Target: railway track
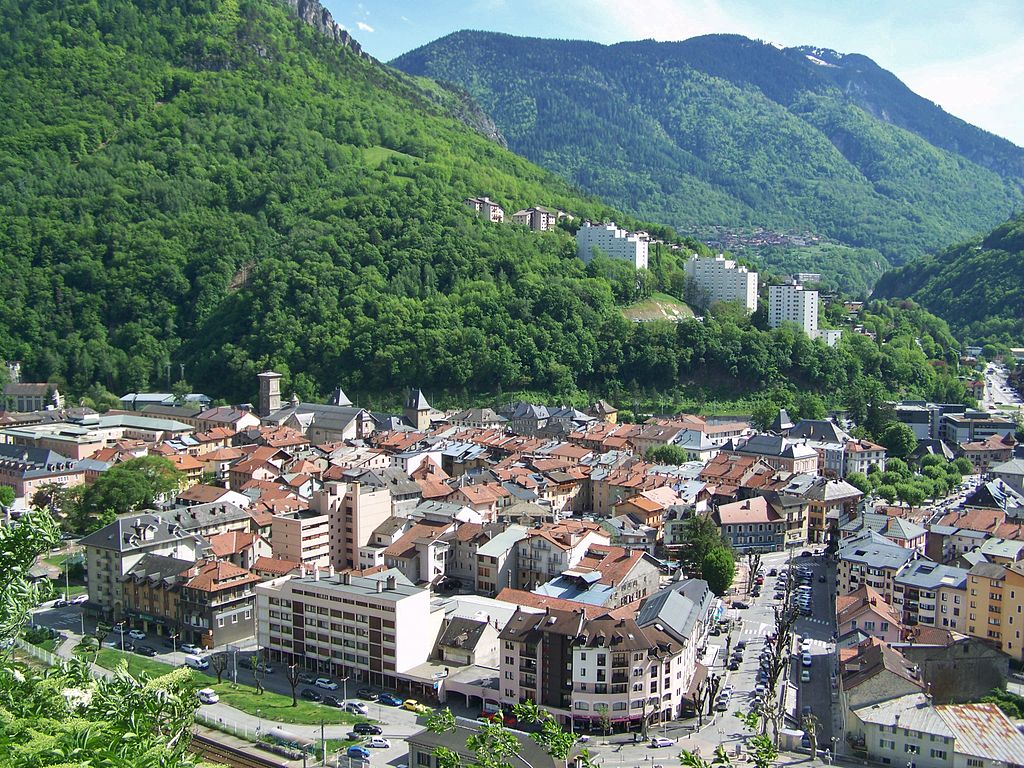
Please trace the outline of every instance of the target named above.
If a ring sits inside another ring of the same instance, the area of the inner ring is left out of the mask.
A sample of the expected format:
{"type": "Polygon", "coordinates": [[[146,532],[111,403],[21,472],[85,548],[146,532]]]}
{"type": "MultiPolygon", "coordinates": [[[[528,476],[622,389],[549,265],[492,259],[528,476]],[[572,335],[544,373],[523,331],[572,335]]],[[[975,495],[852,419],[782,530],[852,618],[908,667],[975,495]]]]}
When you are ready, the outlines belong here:
{"type": "Polygon", "coordinates": [[[226,765],[232,768],[286,768],[285,764],[264,756],[256,755],[217,741],[199,733],[193,735],[190,747],[190,751],[207,761],[226,765]]]}

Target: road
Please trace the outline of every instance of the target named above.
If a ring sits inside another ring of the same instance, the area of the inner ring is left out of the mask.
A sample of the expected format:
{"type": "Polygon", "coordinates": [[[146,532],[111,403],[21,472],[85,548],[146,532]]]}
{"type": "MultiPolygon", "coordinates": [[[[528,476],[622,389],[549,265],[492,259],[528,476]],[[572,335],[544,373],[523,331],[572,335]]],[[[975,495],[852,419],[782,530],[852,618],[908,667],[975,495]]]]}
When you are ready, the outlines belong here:
{"type": "Polygon", "coordinates": [[[988,410],[1000,410],[1019,411],[1022,404],[1020,396],[1008,385],[1007,380],[1008,372],[1004,365],[990,362],[986,364],[985,373],[986,386],[982,406],[988,410]]]}

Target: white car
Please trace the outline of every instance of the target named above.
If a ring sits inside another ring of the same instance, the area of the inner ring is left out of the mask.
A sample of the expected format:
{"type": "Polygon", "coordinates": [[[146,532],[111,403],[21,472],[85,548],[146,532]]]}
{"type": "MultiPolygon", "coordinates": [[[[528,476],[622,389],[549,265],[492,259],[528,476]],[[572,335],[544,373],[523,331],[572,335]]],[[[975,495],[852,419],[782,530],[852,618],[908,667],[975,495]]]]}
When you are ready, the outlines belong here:
{"type": "Polygon", "coordinates": [[[800,645],[800,651],[803,653],[810,653],[812,645],[810,639],[805,638],[800,645]]]}
{"type": "Polygon", "coordinates": [[[216,704],[219,700],[219,695],[211,688],[204,688],[197,691],[197,695],[201,703],[206,704],[216,704]]]}
{"type": "Polygon", "coordinates": [[[146,634],[140,630],[136,629],[133,629],[128,632],[129,637],[138,640],[146,640],[146,634]]]}
{"type": "Polygon", "coordinates": [[[719,696],[731,696],[735,689],[735,686],[732,684],[727,684],[720,690],[719,696]]]}
{"type": "Polygon", "coordinates": [[[651,738],[650,746],[653,748],[669,747],[675,744],[675,740],[665,737],[656,737],[651,738]]]}
{"type": "Polygon", "coordinates": [[[364,743],[364,747],[389,749],[392,746],[388,739],[381,736],[372,736],[364,743]]]}
{"type": "Polygon", "coordinates": [[[187,654],[200,654],[202,649],[198,647],[191,643],[183,643],[178,646],[178,648],[181,652],[187,654]]]}
{"type": "Polygon", "coordinates": [[[80,594],[70,600],[70,604],[74,605],[81,604],[88,602],[89,598],[88,594],[80,594]]]}
{"type": "Polygon", "coordinates": [[[812,666],[812,660],[813,658],[810,653],[803,653],[801,657],[801,662],[804,667],[808,667],[812,666]]]}
{"type": "Polygon", "coordinates": [[[364,702],[354,701],[347,701],[344,706],[345,711],[353,714],[364,715],[364,716],[368,714],[368,707],[364,702]]]}
{"type": "Polygon", "coordinates": [[[336,682],[333,681],[328,678],[318,678],[313,682],[316,687],[328,690],[337,690],[339,686],[336,682]]]}

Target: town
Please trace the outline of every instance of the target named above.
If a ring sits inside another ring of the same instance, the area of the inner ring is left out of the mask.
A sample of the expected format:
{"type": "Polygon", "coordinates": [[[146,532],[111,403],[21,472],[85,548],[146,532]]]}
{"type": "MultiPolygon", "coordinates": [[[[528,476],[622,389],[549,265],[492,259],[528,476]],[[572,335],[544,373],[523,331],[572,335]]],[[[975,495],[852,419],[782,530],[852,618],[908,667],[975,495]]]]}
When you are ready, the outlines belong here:
{"type": "MultiPolygon", "coordinates": [[[[94,641],[96,660],[190,667],[204,679],[198,721],[292,756],[333,747],[346,761],[407,754],[409,765],[441,744],[421,716],[443,706],[468,722],[494,716],[515,727],[514,706],[534,701],[599,755],[611,748],[628,761],[678,745],[711,753],[720,743],[741,752],[746,733],[738,710],[753,708],[771,718],[782,749],[817,754],[932,766],[1024,762],[1024,740],[992,695],[1016,696],[1011,670],[1024,661],[1019,622],[1024,600],[1024,458],[1009,414],[947,403],[893,402],[890,427],[912,438],[896,458],[886,447],[852,435],[857,426],[843,417],[792,420],[783,409],[762,432],[748,419],[664,414],[625,424],[612,404],[599,400],[584,410],[547,403],[514,402],[457,411],[437,411],[422,391],[410,390],[400,413],[372,413],[353,404],[339,386],[325,404],[284,397],[280,373],[265,371],[254,381],[257,403],[215,407],[204,394],[128,393],[106,414],[66,405],[48,384],[9,383],[0,432],[0,481],[14,493],[4,512],[11,525],[32,506],[47,506],[69,531],[58,559],[40,559],[36,577],[52,583],[53,597],[37,608],[19,648],[70,658],[94,641]],[[144,507],[90,520],[66,507],[63,500],[155,459],[175,480],[144,507]],[[250,687],[322,710],[323,728],[235,691],[250,687]]],[[[988,363],[980,378],[984,402],[1018,407],[1001,365],[988,363]]],[[[751,276],[718,258],[704,268],[750,282],[751,276]]]]}

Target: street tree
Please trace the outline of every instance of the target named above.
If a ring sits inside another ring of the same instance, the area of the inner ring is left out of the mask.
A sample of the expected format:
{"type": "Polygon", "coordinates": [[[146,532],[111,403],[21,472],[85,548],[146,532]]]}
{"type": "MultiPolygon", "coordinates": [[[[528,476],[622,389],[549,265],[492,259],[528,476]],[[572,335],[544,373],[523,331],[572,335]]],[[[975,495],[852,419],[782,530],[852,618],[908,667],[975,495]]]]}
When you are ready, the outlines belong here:
{"type": "Polygon", "coordinates": [[[731,549],[724,546],[718,546],[709,551],[702,564],[701,571],[701,576],[708,584],[712,592],[719,596],[725,595],[732,583],[735,575],[735,563],[731,549]]]}
{"type": "Polygon", "coordinates": [[[219,652],[211,655],[208,659],[212,670],[217,674],[217,683],[221,684],[223,675],[227,668],[229,659],[228,654],[224,652],[219,652]]]}
{"type": "Polygon", "coordinates": [[[297,687],[299,683],[299,677],[300,671],[297,664],[293,664],[287,665],[286,678],[290,686],[292,699],[292,706],[296,707],[298,703],[297,700],[297,687]]]}
{"type": "Polygon", "coordinates": [[[681,538],[683,542],[678,549],[678,556],[682,570],[689,576],[696,576],[700,574],[707,556],[714,548],[728,546],[719,529],[711,518],[703,515],[695,515],[685,520],[682,526],[681,538]]]}
{"type": "Polygon", "coordinates": [[[806,735],[810,743],[810,753],[813,760],[817,755],[817,745],[818,721],[814,714],[809,713],[802,718],[801,724],[806,735]]]}
{"type": "Polygon", "coordinates": [[[264,653],[260,649],[251,659],[252,666],[251,669],[255,682],[257,695],[262,695],[264,691],[263,682],[266,676],[266,664],[264,658],[264,653]]]}

